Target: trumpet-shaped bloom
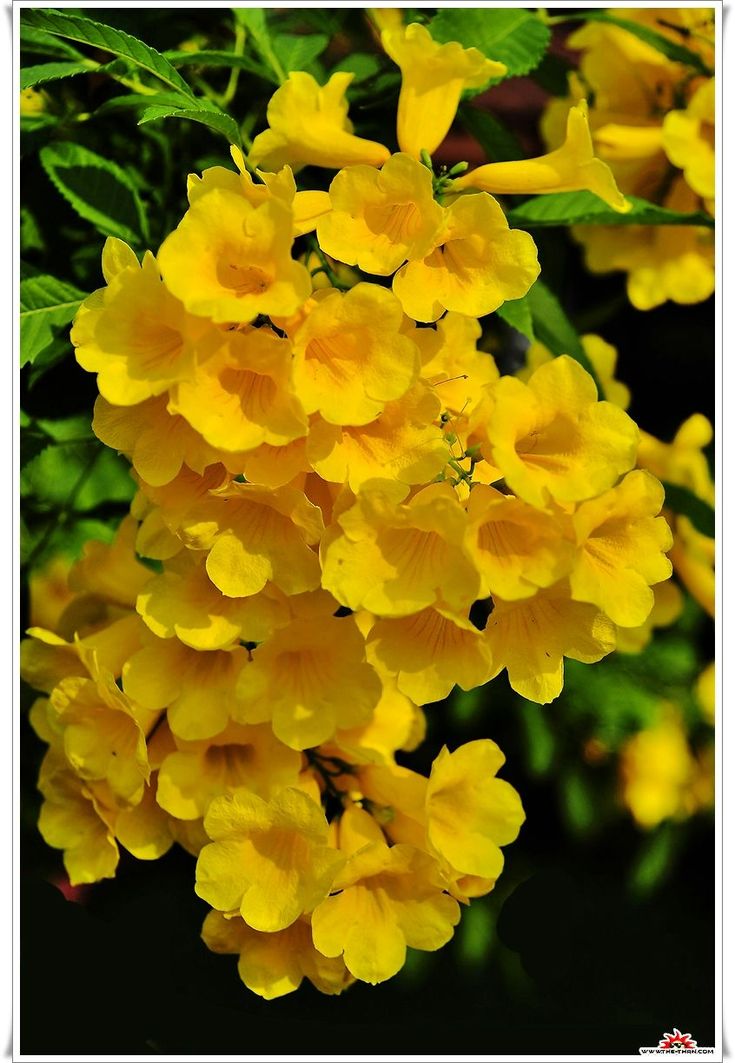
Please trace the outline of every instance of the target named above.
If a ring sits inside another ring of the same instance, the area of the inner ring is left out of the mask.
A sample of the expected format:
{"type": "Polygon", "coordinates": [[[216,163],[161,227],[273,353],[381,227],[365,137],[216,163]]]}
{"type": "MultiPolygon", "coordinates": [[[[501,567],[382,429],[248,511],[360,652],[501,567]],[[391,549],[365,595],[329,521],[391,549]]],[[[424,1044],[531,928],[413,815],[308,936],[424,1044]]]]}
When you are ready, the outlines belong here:
{"type": "Polygon", "coordinates": [[[307,418],[291,386],[291,344],[268,329],[255,329],[244,333],[232,333],[219,353],[201,367],[191,378],[172,391],[170,409],[179,414],[212,446],[227,451],[250,451],[264,443],[276,446],[285,445],[307,434],[307,418]]]}
{"type": "Polygon", "coordinates": [[[69,763],[81,778],[94,781],[107,780],[114,795],[122,801],[134,804],[141,800],[150,772],[147,756],[144,728],[152,722],[153,714],[143,713],[118,688],[108,673],[96,680],[80,677],[70,677],[62,680],[51,693],[49,702],[52,727],[62,734],[64,751],[69,763]]]}
{"type": "Polygon", "coordinates": [[[477,572],[464,547],[467,517],[450,484],[440,483],[426,486],[406,502],[407,488],[384,481],[363,489],[355,504],[338,517],[339,528],[326,536],[322,546],[322,584],[342,604],[354,610],[364,609],[381,616],[405,616],[441,602],[454,609],[467,609],[477,596],[479,585],[477,572]]]}
{"type": "Polygon", "coordinates": [[[297,617],[254,651],[252,664],[243,671],[239,685],[239,701],[235,711],[236,718],[246,722],[259,722],[271,719],[275,735],[287,745],[297,750],[316,746],[332,737],[337,729],[358,726],[368,721],[381,696],[382,686],[379,677],[365,659],[364,639],[352,618],[323,615],[318,617],[297,617]]]}
{"type": "Polygon", "coordinates": [[[672,110],[665,116],[663,124],[663,147],[672,164],[684,170],[684,178],[693,191],[707,200],[713,200],[715,195],[715,78],[704,82],[696,89],[685,110],[672,110]]]}
{"type": "Polygon", "coordinates": [[[217,322],[250,322],[259,314],[291,315],[308,297],[312,288],[306,267],[291,258],[293,213],[282,201],[272,197],[258,207],[253,207],[243,196],[225,190],[215,189],[194,201],[177,228],[164,240],[159,253],[159,263],[167,286],[192,314],[206,316],[217,322]]]}
{"type": "Polygon", "coordinates": [[[345,966],[357,978],[370,984],[381,983],[396,974],[405,963],[407,947],[430,951],[438,949],[452,937],[454,926],[459,922],[459,908],[456,901],[443,892],[445,885],[434,859],[412,846],[401,844],[392,847],[376,842],[357,851],[335,878],[333,888],[339,892],[327,898],[312,913],[312,931],[314,944],[318,951],[331,958],[343,955],[345,966]]]}
{"type": "Polygon", "coordinates": [[[478,321],[463,314],[448,312],[437,324],[436,329],[417,329],[415,334],[422,349],[423,361],[421,375],[431,386],[441,403],[443,410],[457,416],[468,415],[481,398],[485,385],[494,383],[500,377],[492,354],[477,349],[477,342],[483,331],[478,321]]]}
{"type": "Polygon", "coordinates": [[[270,99],[267,109],[269,128],[255,138],[249,156],[251,166],[273,171],[287,164],[296,170],[308,164],[337,169],[356,164],[379,166],[389,158],[390,152],[383,145],[352,135],[352,125],[347,116],[348,106],[346,91],[355,75],[345,72],[334,72],[325,86],[320,86],[311,74],[294,70],[270,99]]]}
{"type": "Polygon", "coordinates": [[[380,170],[370,166],[349,167],[340,171],[330,185],[331,210],[317,221],[317,234],[320,246],[327,254],[344,263],[358,266],[366,272],[379,275],[390,275],[407,260],[420,259],[430,252],[443,219],[443,209],[434,199],[431,173],[425,166],[407,155],[400,153],[390,157],[380,170]]]}
{"type": "Polygon", "coordinates": [[[594,149],[589,127],[587,105],[584,100],[569,109],[566,140],[561,147],[541,157],[515,162],[490,163],[467,173],[456,179],[452,187],[456,190],[476,189],[495,194],[533,194],[585,190],[593,192],[613,209],[622,213],[629,211],[631,206],[619,190],[609,166],[594,156],[594,149]]]}
{"type": "Polygon", "coordinates": [[[38,628],[30,628],[27,633],[32,637],[22,640],[20,650],[20,668],[22,678],[34,688],[48,693],[63,679],[72,676],[97,679],[106,671],[116,680],[121,674],[124,663],[130,655],[140,648],[141,627],[137,617],[129,614],[94,629],[83,637],[75,634],[69,642],[51,632],[38,628]]]}
{"type": "Polygon", "coordinates": [[[155,576],[138,597],[137,610],[149,629],[159,638],[168,639],[173,637],[196,650],[208,651],[228,648],[237,642],[263,642],[277,627],[289,622],[288,608],[280,595],[267,589],[244,599],[225,597],[212,583],[200,558],[192,561],[190,552],[185,551],[180,558],[175,558],[162,574],[155,576]]]}
{"type": "Polygon", "coordinates": [[[223,794],[233,795],[237,789],[245,789],[266,799],[284,787],[297,785],[301,764],[300,755],[277,740],[268,725],[244,726],[230,722],[220,734],[209,740],[189,743],[179,742],[180,747],[165,757],[159,771],[157,797],[159,805],[178,819],[192,820],[204,817],[212,800],[223,794]]]}
{"type": "Polygon", "coordinates": [[[337,426],[320,419],[312,422],[306,445],[307,457],[311,466],[323,479],[336,484],[348,483],[352,491],[358,491],[365,482],[372,479],[390,477],[403,484],[422,484],[431,480],[445,467],[450,455],[448,447],[438,422],[441,406],[436,394],[423,381],[418,381],[401,398],[387,403],[379,416],[364,426],[337,426]]]}
{"type": "Polygon", "coordinates": [[[502,377],[493,388],[494,406],[486,427],[491,460],[517,495],[536,506],[544,506],[550,497],[563,503],[593,497],[609,487],[634,465],[638,440],[637,426],[621,409],[608,402],[598,402],[596,387],[590,375],[572,358],[564,355],[538,369],[526,385],[514,377],[502,377]]]}
{"type": "Polygon", "coordinates": [[[330,995],[338,995],[354,981],[340,958],[326,958],[313,947],[310,921],[305,918],[299,919],[284,930],[268,933],[252,930],[239,915],[227,917],[216,911],[211,911],[206,917],[202,930],[202,939],[212,952],[239,954],[238,969],[240,977],[247,988],[267,1000],[279,998],[298,989],[305,977],[321,992],[330,995]]]}
{"type": "Polygon", "coordinates": [[[542,704],[552,701],[560,694],[563,686],[563,658],[567,657],[586,663],[596,662],[615,648],[615,628],[611,621],[593,605],[573,601],[567,585],[563,581],[553,587],[539,591],[534,597],[512,602],[496,599],[484,633],[484,638],[492,660],[491,679],[505,667],[512,688],[527,699],[542,704]]]}
{"type": "Polygon", "coordinates": [[[152,711],[166,708],[168,722],[173,733],[184,740],[200,740],[219,734],[226,726],[234,708],[236,679],[247,658],[247,651],[238,647],[228,651],[197,652],[174,639],[159,640],[151,638],[151,642],[130,657],[123,669],[123,687],[126,693],[141,705],[152,711]]]}
{"type": "Polygon", "coordinates": [[[130,248],[115,238],[108,238],[102,260],[109,286],[95,292],[83,302],[76,316],[71,333],[78,363],[87,371],[96,372],[99,391],[108,402],[122,406],[134,405],[166,391],[174,382],[190,373],[197,360],[207,358],[219,343],[219,333],[208,322],[190,315],[162,281],[155,258],[147,251],[141,266],[130,248]]]}
{"type": "MultiPolygon", "coordinates": [[[[630,402],[630,390],[626,385],[615,377],[618,354],[617,349],[595,334],[586,334],[581,337],[582,346],[594,369],[607,400],[627,411],[630,402]]],[[[515,374],[526,383],[535,371],[542,365],[552,361],[555,356],[541,343],[537,341],[530,345],[526,353],[526,367],[515,374]]]]}
{"type": "Polygon", "coordinates": [[[650,586],[671,576],[671,563],[665,555],[674,541],[665,517],[658,516],[664,501],[662,485],[647,472],[636,470],[627,475],[619,485],[595,499],[582,503],[572,517],[580,551],[570,576],[570,585],[573,597],[596,605],[621,627],[635,627],[644,623],[655,601],[650,586]]]}
{"type": "Polygon", "coordinates": [[[284,788],[268,802],[246,790],[212,800],[204,821],[205,829],[212,840],[200,853],[196,871],[196,893],[220,912],[238,912],[251,929],[272,933],[287,928],[303,914],[312,911],[326,896],[345,858],[327,844],[328,827],[322,808],[297,788],[284,788]]]}
{"type": "Polygon", "coordinates": [[[695,412],[680,425],[671,443],[665,443],[645,432],[641,432],[637,463],[659,479],[686,487],[699,497],[712,504],[715,500],[715,487],[704,450],[713,438],[712,423],[703,415],[695,412]]]}
{"type": "Polygon", "coordinates": [[[510,784],[494,777],[506,759],[495,743],[487,739],[463,744],[451,754],[445,745],[433,763],[425,797],[428,841],[434,851],[448,862],[453,869],[461,874],[496,880],[503,868],[503,855],[500,848],[515,840],[525,817],[519,796],[510,784]]]}
{"type": "Polygon", "coordinates": [[[136,559],[135,540],[137,532],[137,521],[131,516],[127,516],[121,522],[113,542],[109,544],[92,539],[85,543],[82,556],[73,566],[69,574],[69,586],[73,591],[97,596],[117,605],[134,608],[137,596],[152,576],[152,571],[136,559]]]}
{"type": "Polygon", "coordinates": [[[490,195],[480,194],[459,197],[446,211],[444,225],[437,237],[435,247],[425,258],[407,263],[394,276],[393,289],[407,314],[416,321],[436,321],[446,309],[474,317],[483,316],[497,309],[502,303],[525,295],[540,273],[535,244],[529,233],[511,229],[499,204],[490,195]]]}
{"type": "Polygon", "coordinates": [[[364,425],[378,416],[389,401],[399,399],[417,378],[419,367],[419,352],[412,340],[401,331],[403,316],[399,302],[389,291],[376,285],[361,283],[344,294],[334,291],[320,293],[321,297],[294,335],[294,387],[308,414],[319,411],[325,420],[336,425],[364,425]]]}
{"type": "Polygon", "coordinates": [[[381,675],[382,695],[373,712],[372,720],[362,726],[338,730],[334,743],[348,754],[348,760],[374,759],[375,753],[379,758],[390,762],[397,750],[409,751],[416,748],[424,736],[426,724],[423,712],[398,690],[394,676],[381,675]]]}
{"type": "Polygon", "coordinates": [[[366,644],[368,659],[397,678],[398,689],[417,704],[421,705],[441,700],[449,694],[456,683],[465,691],[483,684],[489,677],[491,669],[486,644],[481,634],[469,620],[443,608],[428,607],[410,616],[378,620],[370,631],[366,644]]]}
{"type": "Polygon", "coordinates": [[[638,824],[645,829],[651,829],[665,819],[678,818],[685,812],[688,793],[694,781],[696,762],[690,750],[681,720],[674,712],[664,711],[656,723],[632,736],[623,746],[620,756],[621,797],[638,824]]]}
{"type": "Polygon", "coordinates": [[[207,466],[220,460],[221,454],[195,431],[183,417],[170,413],[166,396],[155,397],[134,406],[112,406],[100,395],[95,403],[92,427],[98,438],[106,445],[129,457],[136,471],[143,480],[154,486],[164,486],[176,477],[184,464],[201,475],[207,466]]]}
{"type": "Polygon", "coordinates": [[[480,575],[481,585],[479,598],[493,594],[509,600],[533,596],[540,587],[548,587],[570,572],[575,552],[571,536],[571,523],[562,512],[546,513],[517,498],[505,495],[490,487],[478,483],[470,494],[467,512],[469,517],[467,549],[480,575]]]}
{"type": "Polygon", "coordinates": [[[234,483],[187,514],[182,526],[186,543],[196,549],[208,549],[206,568],[211,580],[225,596],[235,598],[257,594],[270,580],[286,594],[295,594],[314,589],[319,585],[319,565],[317,555],[309,546],[319,541],[323,528],[321,513],[301,492],[287,486],[273,491],[258,485],[234,483]]]}
{"type": "Polygon", "coordinates": [[[492,79],[504,76],[507,71],[506,65],[488,59],[475,48],[464,49],[457,41],[441,44],[433,40],[427,28],[413,22],[409,26],[385,29],[381,35],[383,46],[390,57],[401,69],[402,80],[398,106],[397,135],[401,150],[418,159],[422,149],[432,154],[445,138],[455,117],[462,91],[469,88],[480,88],[492,79]]]}
{"type": "Polygon", "coordinates": [[[670,552],[670,557],[677,574],[694,598],[712,618],[715,614],[716,584],[714,568],[716,556],[716,548],[715,539],[705,535],[696,529],[687,517],[680,515],[676,519],[674,544],[670,552]]]}

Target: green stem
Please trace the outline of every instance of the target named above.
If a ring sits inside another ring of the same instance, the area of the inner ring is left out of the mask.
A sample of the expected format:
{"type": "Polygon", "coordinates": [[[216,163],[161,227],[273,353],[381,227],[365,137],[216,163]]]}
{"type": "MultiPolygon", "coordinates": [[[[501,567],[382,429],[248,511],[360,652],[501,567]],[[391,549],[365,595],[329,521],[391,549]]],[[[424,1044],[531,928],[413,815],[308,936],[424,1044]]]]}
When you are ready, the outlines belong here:
{"type": "MultiPolygon", "coordinates": [[[[225,110],[234,97],[236,92],[240,73],[240,67],[233,67],[231,71],[228,83],[221,98],[220,104],[225,110]]],[[[235,40],[233,50],[233,54],[238,57],[244,55],[244,49],[246,34],[243,26],[236,22],[235,27],[235,40]]]]}

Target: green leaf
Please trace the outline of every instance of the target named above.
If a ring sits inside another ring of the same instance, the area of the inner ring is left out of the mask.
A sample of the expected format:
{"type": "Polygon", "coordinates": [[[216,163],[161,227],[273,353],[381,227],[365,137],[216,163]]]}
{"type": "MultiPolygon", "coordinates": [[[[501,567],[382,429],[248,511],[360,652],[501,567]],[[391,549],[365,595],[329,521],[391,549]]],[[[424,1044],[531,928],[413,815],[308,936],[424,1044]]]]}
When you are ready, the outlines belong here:
{"type": "Polygon", "coordinates": [[[631,891],[638,897],[646,896],[662,885],[671,870],[679,848],[676,828],[669,822],[663,822],[654,833],[646,837],[630,872],[629,881],[631,891]]]}
{"type": "Polygon", "coordinates": [[[679,515],[686,516],[700,533],[714,539],[716,535],[716,516],[714,508],[708,503],[698,497],[689,489],[683,486],[667,482],[663,482],[665,493],[665,505],[679,515]]]}
{"type": "Polygon", "coordinates": [[[195,65],[206,67],[236,67],[247,71],[259,77],[277,81],[272,75],[270,70],[249,56],[239,56],[232,52],[212,50],[191,51],[168,51],[163,54],[175,68],[184,66],[195,65]]]}
{"type": "Polygon", "coordinates": [[[533,776],[542,777],[547,775],[553,763],[555,750],[555,737],[542,707],[524,699],[519,708],[522,723],[526,733],[525,752],[529,771],[533,776]]]}
{"type": "Polygon", "coordinates": [[[597,387],[600,400],[604,399],[604,393],[593,366],[583,348],[579,336],[561,306],[557,298],[541,280],[537,280],[523,299],[527,301],[531,316],[535,337],[549,349],[554,356],[566,354],[578,361],[592,377],[597,387]]]}
{"type": "Polygon", "coordinates": [[[222,111],[206,109],[183,109],[154,105],[145,109],[138,120],[138,126],[163,118],[173,117],[193,121],[204,125],[225,137],[229,143],[241,146],[241,139],[239,127],[233,118],[222,111]]]}
{"type": "Polygon", "coordinates": [[[525,298],[507,301],[500,306],[496,312],[501,319],[523,335],[531,342],[535,342],[535,336],[530,306],[525,298]]]}
{"type": "Polygon", "coordinates": [[[596,10],[573,15],[564,16],[566,21],[591,21],[602,22],[626,30],[671,60],[688,66],[705,76],[712,76],[714,72],[697,53],[648,27],[629,20],[612,15],[605,11],[596,10]]]}
{"type": "Polygon", "coordinates": [[[378,74],[382,68],[380,60],[375,54],[371,53],[354,52],[344,57],[332,67],[330,74],[342,71],[354,73],[353,86],[378,74]]]}
{"type": "Polygon", "coordinates": [[[517,139],[495,116],[489,113],[464,104],[460,109],[459,114],[461,122],[466,129],[479,143],[489,161],[494,162],[514,161],[524,157],[524,151],[517,139]]]}
{"type": "Polygon", "coordinates": [[[127,242],[137,244],[147,239],[148,227],[143,206],[134,183],[126,171],[113,162],[77,144],[69,142],[56,142],[43,148],[39,154],[44,169],[56,188],[80,216],[94,225],[103,234],[117,237],[127,242]]]}
{"type": "Polygon", "coordinates": [[[64,59],[81,59],[85,57],[72,45],[42,30],[31,27],[25,22],[27,11],[21,15],[20,32],[20,40],[21,50],[25,50],[35,54],[64,59]]]}
{"type": "Polygon", "coordinates": [[[24,10],[24,19],[27,25],[54,35],[101,49],[131,62],[154,76],[171,88],[189,99],[195,99],[193,91],[163,55],[143,42],[123,31],[78,15],[72,15],[47,9],[24,10]]]}
{"type": "Polygon", "coordinates": [[[329,43],[329,37],[323,34],[297,35],[278,34],[273,39],[273,49],[282,67],[285,72],[304,70],[324,51],[329,43]]]}
{"type": "Polygon", "coordinates": [[[40,274],[20,281],[20,318],[21,366],[34,362],[36,358],[55,339],[54,328],[69,325],[85,293],[75,287],[48,274],[40,274]]]}
{"type": "Polygon", "coordinates": [[[22,469],[48,446],[52,443],[46,433],[33,426],[26,428],[21,428],[20,437],[20,468],[22,469]]]}
{"type": "Polygon", "coordinates": [[[98,64],[85,60],[77,62],[54,62],[20,68],[20,89],[24,90],[47,82],[73,76],[82,73],[89,73],[99,69],[98,64]]]}
{"type": "Polygon", "coordinates": [[[130,93],[114,97],[104,102],[94,110],[95,115],[101,115],[110,111],[143,108],[154,106],[168,107],[172,109],[181,108],[184,101],[179,94],[171,92],[162,92],[153,94],[144,94],[130,93]]]}
{"type": "Polygon", "coordinates": [[[262,8],[233,8],[233,13],[238,22],[246,29],[247,33],[246,43],[252,43],[256,51],[273,72],[279,85],[285,81],[286,75],[279,58],[275,51],[266,16],[266,11],[262,8]]]}
{"type": "Polygon", "coordinates": [[[476,47],[489,58],[505,63],[508,76],[519,76],[527,74],[541,62],[551,39],[550,30],[532,13],[524,9],[447,7],[441,10],[430,22],[430,31],[433,38],[442,42],[457,41],[466,47],[476,47]]]}
{"type": "Polygon", "coordinates": [[[507,215],[510,225],[521,228],[570,225],[575,224],[635,225],[693,225],[714,227],[714,219],[705,212],[681,213],[632,196],[626,197],[633,206],[629,213],[620,213],[613,210],[592,192],[584,191],[553,193],[534,197],[509,211],[507,215]]]}

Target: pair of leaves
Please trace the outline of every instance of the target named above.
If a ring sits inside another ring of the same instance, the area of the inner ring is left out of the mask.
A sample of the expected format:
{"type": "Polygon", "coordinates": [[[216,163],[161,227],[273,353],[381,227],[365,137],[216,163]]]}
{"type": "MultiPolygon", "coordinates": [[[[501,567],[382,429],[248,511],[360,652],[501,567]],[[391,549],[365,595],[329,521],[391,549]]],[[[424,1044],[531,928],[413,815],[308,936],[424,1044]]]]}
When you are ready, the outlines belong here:
{"type": "Polygon", "coordinates": [[[278,85],[284,82],[289,72],[306,69],[325,49],[329,43],[329,36],[323,33],[316,33],[305,35],[271,33],[266,12],[263,8],[234,8],[233,12],[238,23],[245,29],[251,45],[265,67],[263,74],[278,85]]]}
{"type": "Polygon", "coordinates": [[[457,41],[465,47],[475,47],[489,58],[504,63],[507,68],[507,76],[521,76],[529,73],[540,63],[549,45],[551,37],[550,31],[537,16],[525,9],[448,7],[441,10],[430,22],[430,31],[433,38],[441,42],[457,41]]]}
{"type": "Polygon", "coordinates": [[[69,325],[86,293],[67,283],[47,274],[40,274],[20,280],[20,329],[21,365],[32,363],[56,341],[56,330],[69,325]]]}

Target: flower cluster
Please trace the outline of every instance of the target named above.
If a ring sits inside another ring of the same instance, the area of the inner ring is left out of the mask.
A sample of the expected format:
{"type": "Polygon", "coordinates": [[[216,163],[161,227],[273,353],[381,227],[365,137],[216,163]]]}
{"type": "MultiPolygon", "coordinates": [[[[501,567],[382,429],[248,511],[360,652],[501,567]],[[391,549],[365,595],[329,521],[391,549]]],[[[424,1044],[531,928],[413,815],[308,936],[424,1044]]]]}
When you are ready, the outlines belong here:
{"type": "Polygon", "coordinates": [[[325,993],[337,993],[354,980],[379,983],[399,971],[409,948],[436,950],[451,938],[462,904],[492,889],[525,816],[515,789],[496,776],[504,756],[489,738],[438,753],[427,779],[395,760],[423,740],[425,705],[485,683],[505,670],[515,691],[544,704],[562,691],[564,657],[593,663],[615,648],[616,632],[645,624],[654,603],[653,586],[669,578],[671,538],[658,479],[637,464],[640,432],[620,404],[599,399],[593,378],[570,356],[543,361],[525,380],[499,374],[492,357],[478,347],[481,317],[527,292],[539,271],[533,239],[510,225],[493,193],[590,188],[620,211],[627,207],[608,168],[593,156],[584,104],[570,109],[566,144],[542,159],[435,175],[425,161],[449,129],[462,89],[489,81],[501,66],[456,43],[437,44],[421,25],[384,30],[384,47],[402,71],[397,153],[354,134],[347,115],[348,74],[335,73],[324,87],[305,72],[292,73],[269,101],[267,129],[255,138],[248,161],[233,147],[236,171],[218,165],[188,179],[189,209],[154,257],[109,238],[101,260],[106,285],[83,302],[71,333],[80,366],[98,376],[93,427],[101,441],[130,458],[139,491],[113,545],[89,543],[49,619],[23,645],[23,676],[42,693],[31,718],[49,747],[41,771],[41,832],[63,854],[72,883],[113,876],[122,846],[139,859],[155,859],[176,841],[198,856],[195,890],[211,907],[202,935],[211,950],[237,954],[244,984],[268,999],[294,990],[305,977],[325,993]],[[327,191],[297,190],[294,174],[306,164],[338,170],[327,191]]]}
{"type": "MultiPolygon", "coordinates": [[[[593,20],[569,36],[568,45],[581,51],[580,68],[569,76],[570,98],[549,103],[543,125],[544,136],[551,147],[560,142],[569,103],[593,95],[595,101],[589,115],[595,152],[607,163],[622,191],[685,213],[703,209],[713,216],[715,192],[715,79],[696,74],[682,62],[674,61],[618,25],[593,20]]],[[[685,304],[701,302],[713,294],[715,282],[713,230],[695,226],[576,226],[572,232],[583,245],[587,267],[593,272],[626,271],[628,298],[637,309],[648,310],[670,300],[685,304]]],[[[625,10],[625,19],[663,35],[676,44],[685,44],[711,69],[714,58],[714,10],[705,8],[649,8],[625,10]]]]}

